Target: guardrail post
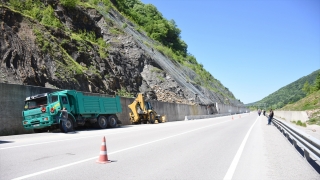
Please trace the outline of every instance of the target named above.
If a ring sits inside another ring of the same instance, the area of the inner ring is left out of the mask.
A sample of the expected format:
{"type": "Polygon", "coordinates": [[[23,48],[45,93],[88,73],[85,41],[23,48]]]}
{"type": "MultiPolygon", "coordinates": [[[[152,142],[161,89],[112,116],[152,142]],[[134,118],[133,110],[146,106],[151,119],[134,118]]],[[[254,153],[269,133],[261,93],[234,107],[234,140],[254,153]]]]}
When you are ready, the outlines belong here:
{"type": "Polygon", "coordinates": [[[310,162],[310,156],[309,152],[305,149],[304,150],[304,156],[308,162],[309,160],[310,162]]]}
{"type": "Polygon", "coordinates": [[[282,132],[285,137],[286,137],[286,133],[284,129],[282,129],[282,132]]]}
{"type": "Polygon", "coordinates": [[[289,141],[290,139],[290,137],[288,133],[287,132],[286,137],[289,141]]]}
{"type": "Polygon", "coordinates": [[[296,140],[292,139],[294,147],[297,148],[298,147],[297,144],[296,140]]]}

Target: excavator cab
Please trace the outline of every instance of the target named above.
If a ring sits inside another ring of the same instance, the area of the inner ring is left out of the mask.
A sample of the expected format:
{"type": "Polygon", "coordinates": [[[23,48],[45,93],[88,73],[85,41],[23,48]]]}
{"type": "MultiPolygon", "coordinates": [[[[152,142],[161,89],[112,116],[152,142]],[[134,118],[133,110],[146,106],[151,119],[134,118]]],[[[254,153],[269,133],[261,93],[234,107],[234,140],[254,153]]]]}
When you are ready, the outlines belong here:
{"type": "Polygon", "coordinates": [[[153,110],[153,108],[150,102],[145,102],[146,108],[148,110],[153,110]]]}

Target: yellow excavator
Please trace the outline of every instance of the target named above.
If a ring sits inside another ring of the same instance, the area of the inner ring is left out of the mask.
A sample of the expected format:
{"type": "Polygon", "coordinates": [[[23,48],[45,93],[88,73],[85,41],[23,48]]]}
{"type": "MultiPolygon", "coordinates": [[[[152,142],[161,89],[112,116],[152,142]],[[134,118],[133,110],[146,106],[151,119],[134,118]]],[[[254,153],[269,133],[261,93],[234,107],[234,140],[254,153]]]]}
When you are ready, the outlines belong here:
{"type": "Polygon", "coordinates": [[[163,116],[157,114],[153,109],[150,102],[145,102],[143,96],[140,92],[137,97],[132,104],[128,105],[132,112],[129,113],[131,123],[134,124],[139,124],[143,123],[145,124],[149,123],[152,124],[156,123],[156,120],[159,123],[165,122],[166,119],[164,114],[163,116]]]}

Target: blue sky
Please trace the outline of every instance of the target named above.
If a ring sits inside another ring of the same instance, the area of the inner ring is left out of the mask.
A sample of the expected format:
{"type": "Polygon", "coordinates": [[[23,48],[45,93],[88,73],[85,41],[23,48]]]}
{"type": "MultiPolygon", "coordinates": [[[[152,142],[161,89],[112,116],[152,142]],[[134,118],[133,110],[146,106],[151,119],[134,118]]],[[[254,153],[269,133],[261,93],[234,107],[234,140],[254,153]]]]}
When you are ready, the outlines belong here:
{"type": "Polygon", "coordinates": [[[304,76],[308,75],[314,71],[320,69],[320,0],[140,0],[145,4],[153,4],[162,14],[165,18],[169,20],[173,19],[181,31],[181,38],[188,44],[188,52],[194,55],[199,63],[235,95],[235,97],[246,104],[260,100],[272,93],[304,76]]]}

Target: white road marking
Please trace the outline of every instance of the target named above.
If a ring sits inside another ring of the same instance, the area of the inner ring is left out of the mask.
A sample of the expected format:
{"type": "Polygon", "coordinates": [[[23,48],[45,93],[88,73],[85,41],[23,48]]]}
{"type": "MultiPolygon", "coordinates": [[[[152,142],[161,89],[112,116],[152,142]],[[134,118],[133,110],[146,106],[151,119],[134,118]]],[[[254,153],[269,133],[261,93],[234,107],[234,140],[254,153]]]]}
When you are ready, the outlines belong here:
{"type": "MultiPolygon", "coordinates": [[[[165,140],[179,136],[186,134],[203,129],[213,126],[221,124],[228,122],[232,121],[231,120],[227,120],[229,121],[226,121],[210,125],[195,129],[181,133],[163,138],[145,143],[130,147],[113,152],[109,153],[110,155],[129,150],[139,147],[155,143],[161,141],[165,140]]],[[[98,158],[98,156],[96,156],[94,157],[78,161],[64,165],[41,171],[27,175],[15,178],[12,180],[19,180],[28,178],[53,171],[71,166],[78,164],[98,158]]]]}
{"type": "Polygon", "coordinates": [[[233,175],[238,163],[244,148],[247,140],[250,134],[250,133],[258,119],[259,119],[260,116],[259,115],[248,131],[239,148],[229,168],[224,178],[222,179],[225,180],[231,180],[233,176],[233,175]]]}
{"type": "MultiPolygon", "coordinates": [[[[22,145],[6,147],[0,148],[0,150],[10,149],[24,147],[32,146],[37,145],[47,144],[51,143],[67,141],[72,140],[84,139],[87,138],[96,137],[101,136],[106,134],[98,134],[96,135],[88,136],[75,138],[63,139],[61,140],[51,141],[36,143],[22,145]]],[[[142,129],[146,129],[151,127],[141,127],[141,128],[128,131],[128,130],[120,132],[112,133],[112,132],[107,134],[107,135],[118,134],[130,132],[139,131],[142,129]]],[[[63,135],[65,134],[60,134],[63,135]]]]}
{"type": "MultiPolygon", "coordinates": [[[[51,141],[36,143],[22,145],[6,147],[0,148],[0,150],[12,149],[15,148],[26,147],[30,146],[46,144],[60,142],[74,140],[83,139],[87,138],[96,137],[104,135],[105,134],[98,134],[96,135],[88,136],[75,138],[63,139],[61,140],[51,141]]],[[[109,135],[114,134],[118,134],[130,132],[139,131],[142,129],[146,129],[155,128],[155,126],[148,126],[140,125],[142,126],[137,129],[131,130],[128,131],[128,130],[120,132],[112,133],[113,132],[106,134],[109,135]]],[[[169,123],[162,123],[158,125],[166,125],[169,123]]],[[[183,123],[187,121],[175,121],[178,122],[183,123]]],[[[219,118],[215,118],[215,119],[224,118],[222,117],[217,117],[219,118]]],[[[213,118],[208,118],[210,119],[201,119],[204,120],[208,120],[213,118]]],[[[190,121],[191,122],[195,122],[194,120],[190,121]]],[[[63,134],[62,134],[60,135],[65,135],[63,134]]]]}

